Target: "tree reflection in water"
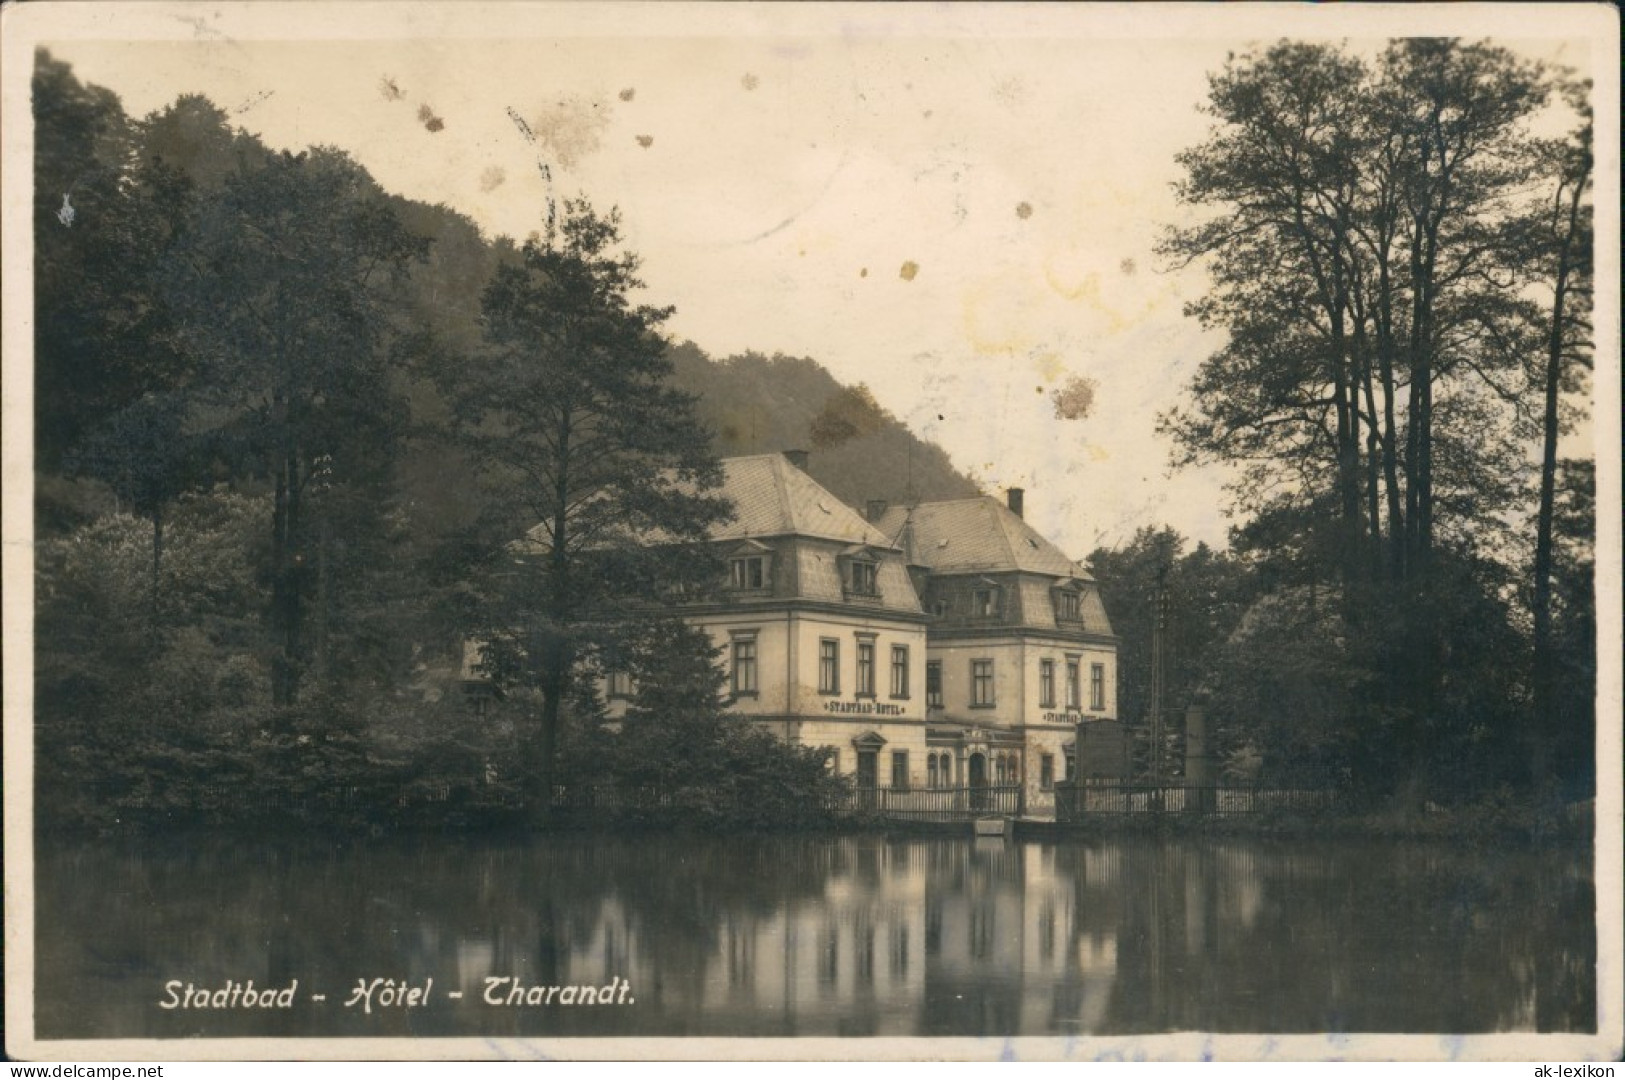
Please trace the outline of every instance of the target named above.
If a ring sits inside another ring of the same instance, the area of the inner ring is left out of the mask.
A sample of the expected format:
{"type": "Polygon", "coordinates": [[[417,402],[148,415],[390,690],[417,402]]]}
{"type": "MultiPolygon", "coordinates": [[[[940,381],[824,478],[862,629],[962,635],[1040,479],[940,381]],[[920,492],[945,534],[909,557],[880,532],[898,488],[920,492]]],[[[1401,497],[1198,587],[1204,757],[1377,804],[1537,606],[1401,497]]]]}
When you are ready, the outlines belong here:
{"type": "Polygon", "coordinates": [[[1593,1030],[1595,1020],[1593,891],[1588,858],[1574,853],[1463,849],[1427,843],[1329,843],[1131,839],[1048,844],[950,838],[616,836],[576,834],[527,842],[420,837],[373,842],[255,842],[209,835],[41,852],[37,888],[37,1028],[41,1037],[528,1035],[954,1035],[1147,1033],[1162,1031],[1414,1031],[1593,1030]],[[261,988],[299,980],[301,1002],[289,1011],[160,1010],[163,984],[171,978],[211,987],[252,978],[261,988]],[[479,1001],[486,976],[510,976],[528,985],[632,983],[633,1005],[493,1008],[479,1001]],[[436,980],[431,1007],[362,1013],[342,1006],[358,979],[436,980]]]}

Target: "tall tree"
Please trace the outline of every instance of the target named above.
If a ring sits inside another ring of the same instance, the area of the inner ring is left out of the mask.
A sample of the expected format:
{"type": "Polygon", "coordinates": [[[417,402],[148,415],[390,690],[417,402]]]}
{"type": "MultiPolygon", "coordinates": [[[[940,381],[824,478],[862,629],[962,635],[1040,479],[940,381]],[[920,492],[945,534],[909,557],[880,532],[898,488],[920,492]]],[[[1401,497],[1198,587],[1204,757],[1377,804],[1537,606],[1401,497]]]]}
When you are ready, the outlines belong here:
{"type": "Polygon", "coordinates": [[[535,815],[545,816],[551,800],[560,717],[579,658],[612,632],[617,610],[661,602],[675,584],[707,573],[692,546],[732,511],[712,490],[721,482],[708,431],[693,418],[694,399],[670,386],[671,362],[658,331],[672,310],[636,303],[638,259],[619,248],[619,215],[598,215],[585,200],[568,201],[555,238],[527,243],[518,262],[499,266],[482,299],[487,346],[462,365],[443,364],[460,440],[486,487],[485,550],[504,571],[489,577],[475,617],[484,640],[485,669],[495,682],[535,693],[527,801],[535,815]]]}
{"type": "Polygon", "coordinates": [[[1566,141],[1546,143],[1539,149],[1547,169],[1547,197],[1530,220],[1539,282],[1550,290],[1549,306],[1545,312],[1545,343],[1541,368],[1534,374],[1541,393],[1541,456],[1532,595],[1534,682],[1534,704],[1537,728],[1533,758],[1538,784],[1551,784],[1550,755],[1544,750],[1562,736],[1554,729],[1556,676],[1552,621],[1552,588],[1559,437],[1565,425],[1562,408],[1564,392],[1577,390],[1578,377],[1589,365],[1591,357],[1590,314],[1593,225],[1589,200],[1593,167],[1589,81],[1565,86],[1565,95],[1582,121],[1566,141]]]}
{"type": "Polygon", "coordinates": [[[1226,215],[1168,235],[1163,251],[1184,261],[1214,255],[1215,289],[1191,310],[1206,323],[1232,329],[1231,344],[1204,367],[1203,380],[1228,386],[1219,415],[1185,430],[1188,449],[1251,454],[1264,448],[1274,459],[1327,455],[1340,525],[1339,557],[1345,581],[1361,576],[1365,508],[1360,489],[1361,419],[1351,301],[1356,272],[1351,255],[1359,189],[1365,66],[1334,46],[1285,41],[1232,63],[1210,80],[1208,110],[1218,125],[1210,141],[1178,156],[1186,174],[1177,191],[1188,204],[1225,207],[1226,215]]]}
{"type": "MultiPolygon", "coordinates": [[[[177,248],[168,274],[167,295],[182,319],[192,347],[208,364],[199,393],[254,474],[268,477],[274,492],[271,537],[271,624],[278,647],[271,692],[277,705],[293,704],[312,658],[306,623],[308,600],[333,578],[327,564],[339,534],[333,530],[338,504],[357,505],[355,494],[376,512],[382,508],[402,413],[387,358],[389,288],[427,245],[404,230],[363,171],[342,153],[324,149],[244,164],[224,178],[218,192],[200,206],[194,228],[177,248]]],[[[367,535],[352,523],[349,536],[367,535]]]]}
{"type": "Polygon", "coordinates": [[[1286,42],[1235,58],[1211,80],[1208,107],[1216,122],[1208,141],[1183,154],[1182,200],[1212,216],[1167,234],[1165,253],[1207,265],[1213,286],[1189,311],[1227,338],[1192,382],[1193,404],[1163,418],[1183,461],[1218,459],[1244,465],[1236,506],[1256,519],[1243,532],[1272,537],[1296,554],[1295,582],[1335,586],[1350,634],[1369,639],[1359,652],[1383,669],[1381,678],[1360,681],[1372,711],[1402,718],[1395,728],[1411,778],[1392,777],[1416,797],[1428,763],[1444,752],[1433,736],[1446,728],[1452,651],[1443,593],[1459,586],[1463,570],[1488,589],[1483,552],[1517,555],[1506,512],[1529,501],[1524,449],[1532,428],[1519,377],[1530,351],[1526,263],[1538,254],[1521,222],[1532,172],[1529,132],[1550,88],[1545,71],[1492,44],[1416,38],[1396,41],[1365,62],[1341,46],[1286,42]],[[1435,572],[1440,545],[1449,545],[1448,567],[1435,572]]]}
{"type": "Polygon", "coordinates": [[[217,193],[223,176],[253,143],[231,129],[225,113],[201,97],[185,96],[167,108],[131,125],[133,147],[118,177],[119,212],[102,229],[102,242],[118,248],[118,265],[101,268],[117,282],[97,285],[95,296],[119,296],[135,317],[107,317],[95,340],[125,374],[107,386],[111,393],[82,412],[73,428],[80,436],[62,455],[66,470],[104,481],[118,498],[152,524],[151,612],[159,612],[165,517],[171,500],[199,482],[208,440],[201,437],[196,392],[201,365],[162,287],[163,267],[187,240],[201,196],[217,193]]]}

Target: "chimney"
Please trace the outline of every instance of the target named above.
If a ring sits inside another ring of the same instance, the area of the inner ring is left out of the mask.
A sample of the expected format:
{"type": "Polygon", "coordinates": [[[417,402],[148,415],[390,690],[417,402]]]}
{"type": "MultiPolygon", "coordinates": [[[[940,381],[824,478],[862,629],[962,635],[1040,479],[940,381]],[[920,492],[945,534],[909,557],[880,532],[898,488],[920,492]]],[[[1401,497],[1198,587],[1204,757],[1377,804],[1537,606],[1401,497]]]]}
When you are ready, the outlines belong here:
{"type": "Polygon", "coordinates": [[[784,458],[793,466],[803,471],[807,471],[809,458],[808,451],[801,449],[785,449],[783,453],[784,458]]]}
{"type": "Polygon", "coordinates": [[[884,515],[888,507],[888,501],[881,499],[871,499],[866,502],[866,517],[869,522],[874,523],[879,521],[884,515]]]}
{"type": "Polygon", "coordinates": [[[1007,488],[1007,503],[1009,510],[1018,517],[1023,517],[1024,505],[1024,489],[1017,487],[1007,488]]]}

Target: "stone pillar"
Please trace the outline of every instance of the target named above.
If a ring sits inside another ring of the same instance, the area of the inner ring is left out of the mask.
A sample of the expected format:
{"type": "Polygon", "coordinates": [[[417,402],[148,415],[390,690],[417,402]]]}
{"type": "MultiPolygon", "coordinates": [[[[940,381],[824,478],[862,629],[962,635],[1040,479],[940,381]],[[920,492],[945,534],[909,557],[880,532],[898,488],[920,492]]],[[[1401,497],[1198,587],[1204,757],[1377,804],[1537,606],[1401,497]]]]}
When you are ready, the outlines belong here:
{"type": "Polygon", "coordinates": [[[1194,812],[1206,813],[1214,810],[1214,790],[1215,774],[1209,749],[1204,702],[1197,700],[1188,704],[1185,715],[1185,758],[1184,765],[1187,809],[1194,812]]]}

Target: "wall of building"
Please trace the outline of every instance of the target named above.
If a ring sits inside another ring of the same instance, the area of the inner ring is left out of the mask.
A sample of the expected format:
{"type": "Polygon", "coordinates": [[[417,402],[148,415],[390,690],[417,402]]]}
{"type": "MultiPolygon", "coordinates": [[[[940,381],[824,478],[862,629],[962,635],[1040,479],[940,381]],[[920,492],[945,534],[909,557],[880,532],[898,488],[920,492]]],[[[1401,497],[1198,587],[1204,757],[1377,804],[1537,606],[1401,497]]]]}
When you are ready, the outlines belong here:
{"type": "Polygon", "coordinates": [[[925,787],[925,664],[927,649],[924,625],[875,613],[739,612],[695,619],[725,651],[723,664],[731,670],[731,643],[739,633],[754,634],[757,648],[757,695],[736,698],[731,711],[763,720],[776,734],[793,736],[801,745],[835,747],[838,771],[848,775],[857,769],[854,739],[872,731],[886,740],[877,757],[878,786],[892,787],[891,752],[906,751],[910,787],[925,787]],[[820,643],[829,638],[839,645],[839,679],[837,693],[820,691],[820,643]],[[875,654],[874,696],[860,696],[857,691],[857,656],[860,639],[873,642],[875,654]],[[905,697],[891,694],[891,655],[893,646],[906,646],[909,660],[905,697]]]}
{"type": "Polygon", "coordinates": [[[1028,690],[1023,710],[1026,722],[1072,724],[1081,719],[1116,718],[1116,689],[1117,679],[1115,650],[1097,645],[1029,639],[1022,655],[1023,680],[1028,690]],[[1067,704],[1067,660],[1070,656],[1077,658],[1079,665],[1079,707],[1069,711],[1067,704]],[[1093,709],[1091,698],[1091,668],[1095,663],[1102,666],[1105,679],[1104,703],[1102,709],[1093,709]],[[1055,683],[1053,704],[1045,705],[1042,700],[1041,662],[1046,659],[1054,661],[1055,683]]]}
{"type": "Polygon", "coordinates": [[[1023,645],[1018,639],[932,642],[929,660],[941,663],[943,705],[941,710],[932,710],[932,715],[985,727],[1014,727],[1023,722],[1026,691],[1024,684],[1023,645]],[[994,704],[990,707],[977,707],[972,705],[972,662],[978,660],[992,660],[994,676],[994,704]]]}

